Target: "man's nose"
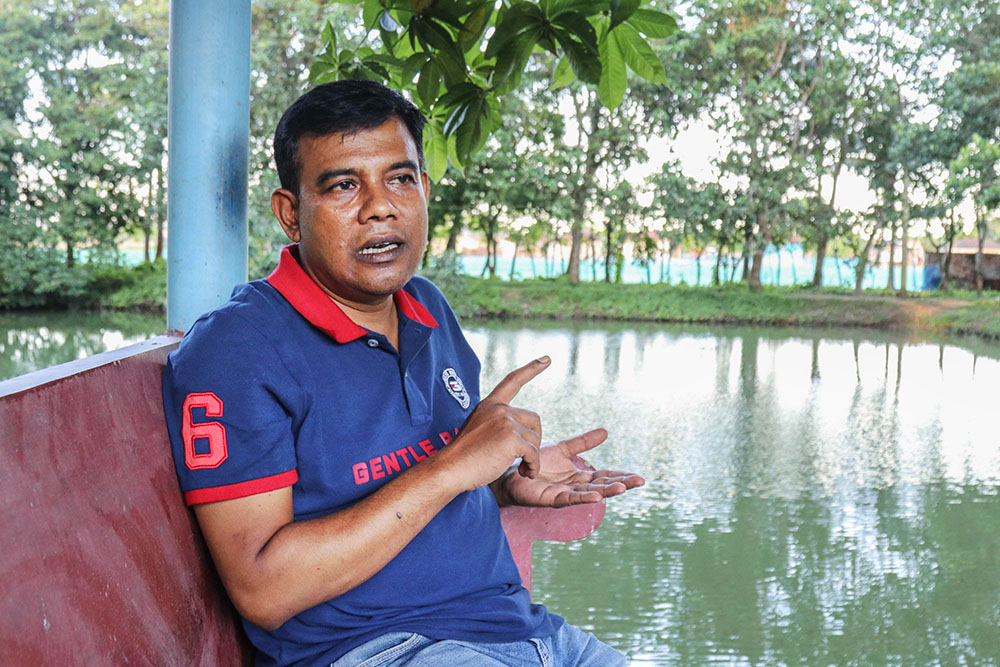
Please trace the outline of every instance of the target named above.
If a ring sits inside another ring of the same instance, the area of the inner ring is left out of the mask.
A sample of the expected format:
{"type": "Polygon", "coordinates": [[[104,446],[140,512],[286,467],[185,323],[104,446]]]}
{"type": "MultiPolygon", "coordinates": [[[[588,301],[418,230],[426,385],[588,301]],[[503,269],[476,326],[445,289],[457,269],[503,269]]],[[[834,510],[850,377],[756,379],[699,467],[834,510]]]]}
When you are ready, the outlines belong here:
{"type": "Polygon", "coordinates": [[[382,220],[388,218],[394,218],[398,213],[398,209],[392,200],[391,195],[384,186],[380,185],[368,187],[363,204],[359,212],[359,221],[363,224],[372,221],[382,220]]]}

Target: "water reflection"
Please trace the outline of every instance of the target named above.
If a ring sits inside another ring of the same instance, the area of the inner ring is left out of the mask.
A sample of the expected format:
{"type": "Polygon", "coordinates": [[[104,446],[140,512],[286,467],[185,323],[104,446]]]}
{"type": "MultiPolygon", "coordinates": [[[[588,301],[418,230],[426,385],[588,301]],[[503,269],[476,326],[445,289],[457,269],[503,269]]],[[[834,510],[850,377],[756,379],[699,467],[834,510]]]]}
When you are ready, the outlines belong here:
{"type": "Polygon", "coordinates": [[[611,503],[603,527],[587,541],[569,544],[537,544],[534,579],[538,599],[628,652],[636,664],[994,664],[1000,644],[1000,449],[992,416],[1000,379],[1000,348],[977,341],[919,341],[892,334],[650,327],[532,327],[472,325],[469,340],[484,359],[483,388],[488,389],[512,367],[547,352],[554,366],[524,388],[517,402],[541,412],[547,436],[555,437],[603,424],[612,432],[611,441],[591,457],[595,463],[639,469],[651,480],[645,489],[611,503]]]}
{"type": "Polygon", "coordinates": [[[165,324],[163,316],[116,312],[98,313],[74,313],[28,312],[28,313],[0,313],[0,380],[125,346],[165,332],[165,324]]]}

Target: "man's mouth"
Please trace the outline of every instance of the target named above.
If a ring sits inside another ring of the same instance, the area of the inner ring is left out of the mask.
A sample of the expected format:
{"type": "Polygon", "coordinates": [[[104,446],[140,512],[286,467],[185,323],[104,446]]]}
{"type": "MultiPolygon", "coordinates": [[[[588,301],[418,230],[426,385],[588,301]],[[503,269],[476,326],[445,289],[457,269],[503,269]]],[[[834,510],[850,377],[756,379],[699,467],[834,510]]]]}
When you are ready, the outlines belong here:
{"type": "Polygon", "coordinates": [[[384,241],[371,244],[366,244],[359,252],[359,254],[367,256],[372,256],[390,252],[401,246],[400,242],[390,241],[384,241]]]}

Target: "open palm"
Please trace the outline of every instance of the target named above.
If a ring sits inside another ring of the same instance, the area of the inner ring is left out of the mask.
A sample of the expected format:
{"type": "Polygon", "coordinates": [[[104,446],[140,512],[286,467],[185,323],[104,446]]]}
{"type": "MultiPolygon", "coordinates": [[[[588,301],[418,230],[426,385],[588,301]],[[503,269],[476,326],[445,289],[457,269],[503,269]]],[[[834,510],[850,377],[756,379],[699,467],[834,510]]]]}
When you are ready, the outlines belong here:
{"type": "Polygon", "coordinates": [[[619,495],[632,488],[642,486],[646,481],[637,474],[619,471],[603,470],[597,471],[578,455],[593,448],[606,440],[607,432],[603,429],[596,429],[575,437],[552,444],[543,445],[539,451],[539,474],[534,478],[526,477],[516,470],[509,473],[503,481],[503,493],[510,504],[533,506],[558,507],[576,504],[600,502],[603,498],[619,495]]]}

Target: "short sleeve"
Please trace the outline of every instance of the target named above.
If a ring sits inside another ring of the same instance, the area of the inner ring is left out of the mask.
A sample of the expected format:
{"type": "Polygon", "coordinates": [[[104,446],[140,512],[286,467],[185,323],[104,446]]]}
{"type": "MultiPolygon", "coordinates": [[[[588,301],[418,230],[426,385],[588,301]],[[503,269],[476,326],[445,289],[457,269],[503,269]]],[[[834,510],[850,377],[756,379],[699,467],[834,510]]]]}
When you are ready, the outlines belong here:
{"type": "Polygon", "coordinates": [[[185,337],[180,347],[169,356],[163,375],[163,403],[175,466],[186,503],[190,505],[239,498],[291,486],[298,480],[293,429],[297,400],[297,386],[272,343],[250,323],[223,309],[200,320],[185,337]]]}

